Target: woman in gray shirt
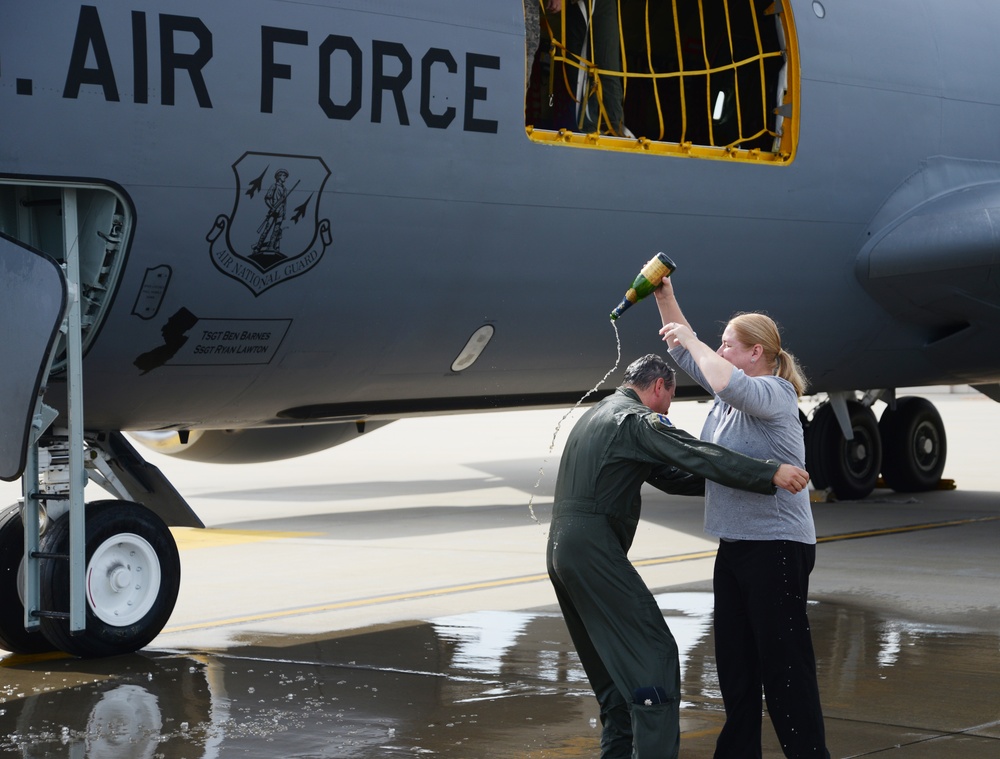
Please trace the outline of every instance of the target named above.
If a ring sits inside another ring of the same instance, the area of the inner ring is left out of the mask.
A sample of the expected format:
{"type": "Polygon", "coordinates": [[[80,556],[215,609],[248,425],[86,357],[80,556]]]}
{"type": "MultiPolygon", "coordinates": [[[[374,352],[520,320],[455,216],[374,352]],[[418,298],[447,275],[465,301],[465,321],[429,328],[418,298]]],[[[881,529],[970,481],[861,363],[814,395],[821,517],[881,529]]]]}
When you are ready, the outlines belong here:
{"type": "MultiPolygon", "coordinates": [[[[720,539],[713,577],[716,662],[727,719],[716,744],[715,759],[761,757],[761,689],[772,721],[786,757],[829,758],[817,683],[815,659],[806,608],[809,576],[815,562],[815,529],[807,490],[796,494],[780,490],[774,495],[750,494],[707,481],[705,499],[705,530],[720,539]]],[[[805,467],[803,434],[797,402],[807,383],[794,357],[781,348],[780,334],[773,320],[762,314],[738,314],[726,326],[717,352],[699,340],[682,314],[669,278],[655,292],[663,326],[660,332],[680,367],[715,397],[700,437],[757,458],[773,458],[805,467]]]]}

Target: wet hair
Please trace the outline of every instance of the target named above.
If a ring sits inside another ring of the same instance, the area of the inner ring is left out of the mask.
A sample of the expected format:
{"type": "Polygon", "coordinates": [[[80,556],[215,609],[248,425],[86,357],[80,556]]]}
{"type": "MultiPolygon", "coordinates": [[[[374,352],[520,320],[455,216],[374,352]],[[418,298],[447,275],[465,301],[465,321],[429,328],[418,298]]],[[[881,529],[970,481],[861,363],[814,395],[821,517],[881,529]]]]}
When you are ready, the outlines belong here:
{"type": "Polygon", "coordinates": [[[763,357],[772,373],[789,381],[800,396],[805,392],[808,382],[795,357],[790,353],[782,349],[779,327],[769,316],[759,313],[738,313],[728,323],[733,329],[738,340],[746,346],[761,345],[763,350],[763,357]]]}
{"type": "Polygon", "coordinates": [[[663,379],[665,388],[668,389],[675,386],[675,371],[663,358],[656,354],[648,354],[632,362],[625,370],[623,384],[644,390],[654,384],[657,379],[663,379]]]}

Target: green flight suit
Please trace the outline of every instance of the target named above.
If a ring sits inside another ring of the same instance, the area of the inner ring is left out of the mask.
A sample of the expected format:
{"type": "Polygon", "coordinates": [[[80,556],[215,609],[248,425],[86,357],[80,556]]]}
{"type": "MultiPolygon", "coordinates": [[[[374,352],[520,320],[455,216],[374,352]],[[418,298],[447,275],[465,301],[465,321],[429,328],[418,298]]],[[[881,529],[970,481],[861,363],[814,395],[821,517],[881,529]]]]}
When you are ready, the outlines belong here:
{"type": "Polygon", "coordinates": [[[559,467],[547,552],[548,572],[573,641],[599,703],[602,724],[601,759],[672,759],[678,755],[680,679],[677,647],[655,599],[627,557],[639,521],[641,505],[640,490],[645,481],[668,493],[698,495],[704,492],[704,478],[762,494],[776,491],[771,481],[780,464],[758,460],[699,439],[673,427],[665,417],[650,410],[632,389],[622,387],[591,409],[578,422],[569,435],[559,467]]]}

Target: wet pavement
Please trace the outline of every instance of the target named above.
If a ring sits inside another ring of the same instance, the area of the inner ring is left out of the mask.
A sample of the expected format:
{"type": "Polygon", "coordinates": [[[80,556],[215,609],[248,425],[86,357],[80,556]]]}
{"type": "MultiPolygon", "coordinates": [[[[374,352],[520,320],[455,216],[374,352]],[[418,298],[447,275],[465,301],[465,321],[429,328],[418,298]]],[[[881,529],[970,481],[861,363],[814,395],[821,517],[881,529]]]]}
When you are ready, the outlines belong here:
{"type": "MultiPolygon", "coordinates": [[[[484,757],[597,757],[599,737],[594,701],[558,612],[546,610],[530,612],[472,612],[423,622],[320,636],[247,636],[223,652],[153,650],[99,661],[7,657],[0,689],[0,755],[108,759],[193,759],[201,757],[352,757],[358,759],[401,756],[484,757]]],[[[810,609],[831,752],[836,758],[888,754],[896,759],[1000,757],[999,631],[955,629],[832,603],[813,602],[810,609]]],[[[657,597],[680,648],[683,674],[682,757],[710,757],[723,715],[713,657],[710,592],[694,590],[664,592],[657,597]]],[[[765,727],[765,756],[780,756],[772,732],[765,727]]]]}
{"type": "MultiPolygon", "coordinates": [[[[314,758],[318,757],[593,758],[598,756],[597,709],[544,575],[544,551],[557,453],[547,451],[562,410],[396,423],[329,452],[266,466],[222,467],[154,459],[189,500],[210,529],[176,532],[184,566],[180,598],[166,629],[140,654],[97,660],[0,657],[0,756],[102,759],[314,758]],[[536,524],[525,507],[529,495],[535,496],[536,524]],[[550,472],[536,487],[544,460],[550,472]]],[[[880,490],[864,501],[814,504],[820,543],[810,590],[810,610],[831,756],[893,759],[1000,759],[1000,483],[990,431],[1000,424],[1000,405],[976,396],[934,398],[950,430],[947,472],[959,489],[908,496],[880,490]]],[[[658,599],[682,655],[682,759],[708,759],[724,719],[713,656],[710,582],[714,542],[702,534],[702,501],[652,493],[644,496],[644,517],[630,555],[658,599]]],[[[670,416],[684,428],[697,430],[705,409],[698,404],[681,404],[670,416]]],[[[765,718],[765,758],[782,756],[765,718]]]]}

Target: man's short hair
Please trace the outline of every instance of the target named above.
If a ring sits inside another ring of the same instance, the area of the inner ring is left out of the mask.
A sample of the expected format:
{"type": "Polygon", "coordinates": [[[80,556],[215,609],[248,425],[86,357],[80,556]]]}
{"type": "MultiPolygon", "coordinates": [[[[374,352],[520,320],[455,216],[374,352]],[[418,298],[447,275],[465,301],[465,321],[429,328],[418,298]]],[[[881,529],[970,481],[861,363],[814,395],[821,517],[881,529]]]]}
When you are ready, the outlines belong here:
{"type": "Polygon", "coordinates": [[[669,389],[675,385],[675,371],[663,358],[656,354],[648,354],[634,361],[626,368],[623,383],[639,389],[644,390],[652,385],[658,379],[663,378],[665,387],[669,389]]]}

